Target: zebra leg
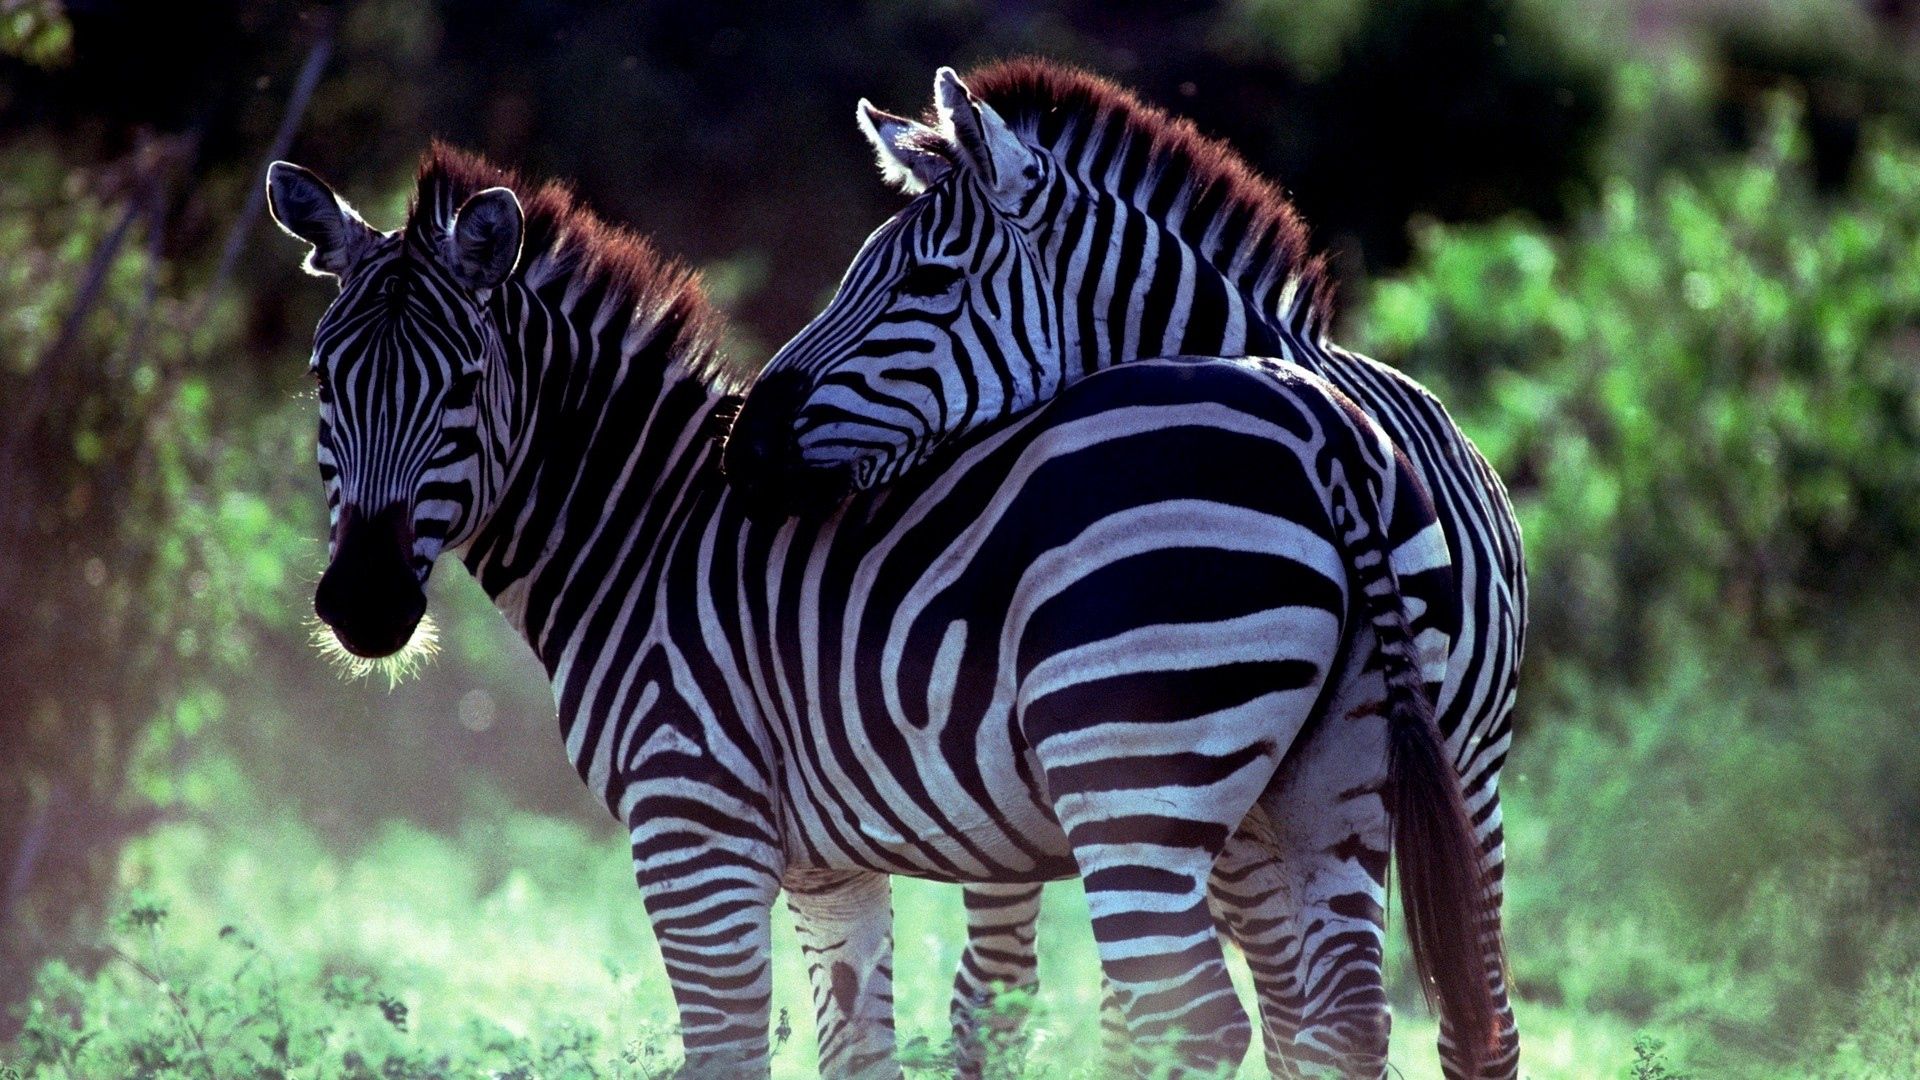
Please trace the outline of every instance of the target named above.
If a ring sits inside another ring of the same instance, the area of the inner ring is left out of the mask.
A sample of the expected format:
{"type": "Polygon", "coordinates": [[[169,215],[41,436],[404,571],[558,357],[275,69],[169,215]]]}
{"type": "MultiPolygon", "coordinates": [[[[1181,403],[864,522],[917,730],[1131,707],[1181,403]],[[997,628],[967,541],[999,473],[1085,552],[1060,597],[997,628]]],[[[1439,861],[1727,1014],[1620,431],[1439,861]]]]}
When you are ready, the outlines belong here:
{"type": "Polygon", "coordinates": [[[1112,983],[1102,977],[1101,1034],[1102,1060],[1108,1063],[1109,1068],[1123,1074],[1132,1053],[1132,1042],[1122,1001],[1112,983]]]}
{"type": "MultiPolygon", "coordinates": [[[[1109,992],[1124,1017],[1136,1061],[1158,1065],[1170,1057],[1184,1067],[1204,1071],[1240,1063],[1250,1042],[1250,1025],[1230,981],[1208,901],[1208,883],[1219,852],[1271,777],[1283,743],[1256,743],[1220,754],[1166,755],[1150,769],[1074,762],[1067,754],[1078,740],[1041,738],[1035,741],[1056,813],[1070,840],[1087,893],[1094,934],[1109,992]],[[1143,775],[1160,785],[1146,791],[1121,782],[1143,775]]],[[[1249,730],[1273,731],[1282,726],[1239,715],[1244,707],[1220,710],[1204,720],[1142,726],[1131,747],[1137,754],[1167,746],[1232,746],[1249,730]]],[[[1045,732],[1052,724],[1029,709],[1028,731],[1045,732]]]]}
{"type": "Polygon", "coordinates": [[[693,1080],[725,1080],[768,1075],[770,1064],[768,1040],[771,991],[771,910],[779,885],[769,853],[740,852],[714,845],[665,846],[648,826],[636,825],[632,832],[636,875],[678,1007],[686,1064],[677,1075],[693,1080]]]}
{"type": "Polygon", "coordinates": [[[1497,788],[1498,772],[1492,772],[1486,778],[1484,802],[1470,799],[1469,805],[1479,823],[1484,853],[1483,867],[1487,884],[1491,924],[1481,936],[1486,974],[1494,998],[1497,1040],[1476,1072],[1468,1068],[1457,1044],[1447,1017],[1441,1016],[1439,1049],[1444,1075],[1450,1080],[1511,1080],[1518,1075],[1519,1039],[1507,987],[1500,940],[1500,918],[1504,892],[1504,849],[1502,820],[1497,788]]]}
{"type": "Polygon", "coordinates": [[[1252,879],[1263,889],[1276,889],[1292,899],[1271,923],[1259,926],[1257,950],[1271,966],[1270,1003],[1263,988],[1263,1014],[1277,1043],[1275,1075],[1293,1077],[1379,1078],[1385,1075],[1390,1017],[1383,979],[1384,921],[1391,827],[1382,795],[1387,777],[1386,690],[1378,668],[1355,670],[1375,655],[1371,632],[1363,632],[1350,653],[1347,673],[1319,722],[1296,747],[1260,800],[1275,858],[1252,879]]]}
{"type": "Polygon", "coordinates": [[[1253,979],[1260,1016],[1263,1049],[1270,1076],[1297,1077],[1287,1058],[1300,1026],[1297,981],[1300,941],[1293,883],[1288,878],[1269,819],[1258,807],[1243,822],[1214,867],[1208,891],[1217,928],[1242,951],[1253,979]]]}
{"type": "Polygon", "coordinates": [[[820,1073],[824,1076],[878,1080],[902,1075],[894,1053],[890,877],[871,871],[790,870],[783,878],[802,952],[807,961],[818,1024],[820,1073]]]}
{"type": "Polygon", "coordinates": [[[1263,677],[1282,674],[1263,692],[1241,693],[1238,700],[1185,719],[1154,712],[1192,698],[1192,670],[1177,667],[1164,650],[1120,676],[1104,654],[1055,660],[1034,683],[1048,688],[1023,704],[1021,725],[1085,885],[1102,970],[1124,1014],[1137,1057],[1171,1054],[1186,1068],[1207,1071],[1241,1063],[1251,1039],[1251,1026],[1230,980],[1207,895],[1214,866],[1228,842],[1277,776],[1277,768],[1316,709],[1350,637],[1335,618],[1275,605],[1281,612],[1254,632],[1238,627],[1236,641],[1256,643],[1263,677]]]}
{"type": "Polygon", "coordinates": [[[1187,1067],[1205,1072],[1241,1061],[1250,1042],[1250,1027],[1230,981],[1206,899],[1206,881],[1211,859],[1198,863],[1158,844],[1142,845],[1143,860],[1090,851],[1082,864],[1097,944],[1110,995],[1124,1016],[1136,1056],[1158,1063],[1163,1053],[1187,1067]]]}
{"type": "Polygon", "coordinates": [[[1036,926],[1040,910],[1042,887],[1039,883],[974,883],[963,886],[963,895],[967,920],[967,941],[955,980],[950,1013],[952,1029],[955,1075],[963,1080],[973,1080],[982,1074],[990,1044],[1006,1048],[1016,1040],[1025,1017],[994,1010],[995,996],[1005,990],[1032,992],[1037,988],[1036,926]]]}

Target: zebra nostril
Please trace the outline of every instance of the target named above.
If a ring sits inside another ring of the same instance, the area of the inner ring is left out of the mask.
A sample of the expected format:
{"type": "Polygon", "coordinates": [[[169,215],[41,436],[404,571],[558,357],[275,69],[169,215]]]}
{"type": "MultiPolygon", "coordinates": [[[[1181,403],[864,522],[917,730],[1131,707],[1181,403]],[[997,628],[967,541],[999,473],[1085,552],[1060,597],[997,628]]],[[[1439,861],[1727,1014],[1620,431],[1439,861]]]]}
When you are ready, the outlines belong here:
{"type": "Polygon", "coordinates": [[[317,617],[330,627],[337,627],[349,620],[348,598],[338,576],[327,572],[322,576],[314,595],[314,610],[317,617]]]}

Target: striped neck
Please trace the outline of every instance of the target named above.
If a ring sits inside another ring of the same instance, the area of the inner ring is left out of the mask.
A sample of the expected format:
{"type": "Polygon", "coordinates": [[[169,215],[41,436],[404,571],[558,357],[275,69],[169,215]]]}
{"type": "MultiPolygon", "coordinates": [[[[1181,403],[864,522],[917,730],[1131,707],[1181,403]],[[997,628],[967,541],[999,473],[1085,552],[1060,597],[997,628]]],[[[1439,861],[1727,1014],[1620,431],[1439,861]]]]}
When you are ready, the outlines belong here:
{"type": "Polygon", "coordinates": [[[1297,358],[1306,352],[1300,329],[1238,287],[1227,270],[1212,263],[1173,226],[1152,216],[1151,208],[1133,196],[1090,184],[1086,176],[1060,175],[1058,196],[1046,201],[1055,211],[1035,227],[1033,236],[1053,274],[1052,293],[1061,332],[1061,355],[1067,380],[1113,365],[1143,358],[1180,355],[1228,356],[1267,355],[1297,358]]]}
{"type": "Polygon", "coordinates": [[[564,664],[569,641],[556,627],[576,627],[578,598],[567,594],[573,563],[554,557],[600,536],[631,536],[630,556],[650,559],[702,489],[720,487],[714,443],[728,399],[709,373],[717,362],[712,318],[691,279],[663,295],[632,296],[583,290],[566,269],[537,262],[500,291],[489,308],[505,342],[507,379],[488,403],[489,453],[502,453],[508,463],[502,496],[462,555],[466,565],[553,675],[564,664]]]}
{"type": "Polygon", "coordinates": [[[1037,202],[1046,208],[1038,236],[1052,260],[1069,345],[1067,362],[1089,370],[1116,362],[1159,355],[1308,354],[1323,343],[1331,311],[1331,290],[1324,260],[1310,255],[1306,228],[1281,190],[1258,175],[1236,151],[1122,88],[1084,71],[1032,59],[1003,62],[965,76],[968,87],[996,110],[1022,142],[1046,160],[1050,190],[1037,202]]]}

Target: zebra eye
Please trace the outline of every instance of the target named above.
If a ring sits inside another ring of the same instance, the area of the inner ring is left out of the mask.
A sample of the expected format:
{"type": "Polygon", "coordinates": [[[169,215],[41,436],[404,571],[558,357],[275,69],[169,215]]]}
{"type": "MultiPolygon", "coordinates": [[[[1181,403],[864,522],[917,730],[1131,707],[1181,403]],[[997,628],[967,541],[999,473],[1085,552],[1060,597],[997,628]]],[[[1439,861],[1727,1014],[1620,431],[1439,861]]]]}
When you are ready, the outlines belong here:
{"type": "Polygon", "coordinates": [[[465,408],[473,403],[480,378],[480,370],[458,372],[450,383],[445,403],[446,408],[465,408]]]}
{"type": "Polygon", "coordinates": [[[897,288],[901,294],[923,298],[933,298],[945,295],[962,278],[962,271],[956,267],[931,263],[916,264],[908,271],[897,288]]]}
{"type": "Polygon", "coordinates": [[[322,404],[331,401],[331,393],[324,370],[317,367],[309,368],[309,374],[314,380],[317,398],[322,404]]]}

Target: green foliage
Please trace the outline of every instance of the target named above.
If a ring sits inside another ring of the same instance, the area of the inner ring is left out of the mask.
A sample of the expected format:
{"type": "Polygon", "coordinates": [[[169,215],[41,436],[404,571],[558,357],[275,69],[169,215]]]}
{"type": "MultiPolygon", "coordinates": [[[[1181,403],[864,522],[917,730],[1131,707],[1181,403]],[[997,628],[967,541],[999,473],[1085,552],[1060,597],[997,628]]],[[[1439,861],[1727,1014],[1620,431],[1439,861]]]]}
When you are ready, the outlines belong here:
{"type": "Polygon", "coordinates": [[[0,819],[0,850],[9,872],[0,902],[0,987],[18,989],[27,959],[86,925],[121,840],[145,828],[176,793],[138,790],[135,775],[145,763],[164,761],[220,711],[216,694],[184,684],[191,673],[237,668],[250,658],[249,629],[282,616],[280,557],[303,545],[290,518],[233,513],[276,485],[263,447],[288,444],[282,420],[248,400],[245,381],[229,380],[218,398],[192,359],[231,332],[226,311],[192,315],[188,303],[164,289],[169,274],[151,213],[163,175],[178,163],[178,142],[145,140],[114,177],[68,171],[52,151],[28,145],[0,158],[0,242],[10,254],[0,273],[0,395],[8,404],[0,435],[0,564],[0,738],[8,747],[9,767],[0,774],[0,802],[18,810],[0,819]],[[253,544],[244,552],[228,545],[235,536],[253,544]]]}
{"type": "Polygon", "coordinates": [[[1771,136],[1755,151],[1691,177],[1673,176],[1646,185],[1608,184],[1600,205],[1564,237],[1516,220],[1480,228],[1427,227],[1412,272],[1374,287],[1361,322],[1360,342],[1430,382],[1510,484],[1522,517],[1534,577],[1535,647],[1603,666],[1637,659],[1676,620],[1744,628],[1774,639],[1838,596],[1913,576],[1920,543],[1920,233],[1920,149],[1883,136],[1868,144],[1856,183],[1834,202],[1816,197],[1791,107],[1780,100],[1771,136]]]}
{"type": "Polygon", "coordinates": [[[1633,1050],[1635,1059],[1628,1073],[1630,1080],[1690,1080],[1687,1074],[1675,1071],[1667,1065],[1663,1053],[1665,1045],[1660,1039],[1643,1035],[1635,1040],[1633,1050]]]}
{"type": "MultiPolygon", "coordinates": [[[[170,825],[131,845],[121,872],[138,884],[115,899],[116,917],[90,950],[96,970],[58,959],[41,968],[18,1041],[0,1044],[0,1062],[41,1080],[119,1075],[249,1077],[281,1071],[304,1078],[417,1077],[668,1078],[679,1058],[673,1005],[616,830],[519,813],[476,815],[452,838],[393,824],[352,857],[334,851],[308,828],[255,806],[234,812],[245,831],[170,825]]],[[[1074,890],[1060,890],[1044,912],[1046,988],[1038,1001],[1009,999],[995,1014],[1031,1018],[1031,1045],[995,1075],[1091,1080],[1101,1072],[1082,1049],[1098,1036],[1098,993],[1084,901],[1074,890]]],[[[956,890],[903,880],[894,893],[903,939],[895,973],[902,998],[903,1059],[938,1075],[962,911],[956,890]]],[[[788,1080],[813,1074],[812,1010],[803,958],[784,916],[776,920],[776,1076],[788,1080]]]]}
{"type": "Polygon", "coordinates": [[[343,1061],[342,1075],[352,1075],[351,1059],[365,1060],[370,1044],[385,1060],[384,1074],[406,1060],[382,1034],[367,1031],[374,1016],[393,1032],[406,1032],[406,1005],[371,988],[366,980],[335,975],[318,989],[285,982],[280,973],[281,962],[232,926],[223,926],[212,941],[187,955],[163,934],[166,907],[145,900],[115,919],[117,933],[102,946],[111,959],[108,973],[90,982],[57,960],[41,970],[18,1042],[15,1063],[28,1076],[229,1077],[286,1077],[325,1057],[343,1061]]]}
{"type": "Polygon", "coordinates": [[[1863,1080],[1920,1075],[1920,968],[1909,960],[1905,966],[1886,962],[1869,982],[1862,998],[1861,1012],[1852,1030],[1842,1036],[1830,1059],[1812,1074],[1823,1080],[1863,1080]]]}
{"type": "MultiPolygon", "coordinates": [[[[28,1077],[323,1077],[344,1080],[445,1077],[636,1078],[672,1075],[672,1030],[655,1019],[637,1023],[615,1001],[634,984],[617,970],[588,981],[602,992],[605,1023],[582,1023],[573,1007],[583,1000],[576,985],[561,1005],[526,993],[529,984],[501,985],[492,1009],[473,1010],[480,986],[447,981],[446,950],[485,949],[483,960],[524,979],[563,937],[577,944],[595,939],[585,923],[593,905],[632,900],[615,848],[600,847],[596,870],[584,874],[550,859],[537,879],[514,871],[481,896],[476,874],[494,872],[430,836],[398,830],[357,865],[332,861],[301,828],[282,826],[283,844],[271,866],[273,884],[300,883],[284,893],[258,886],[262,860],[213,843],[202,830],[185,829],[135,846],[131,869],[146,867],[153,884],[129,894],[98,948],[106,963],[90,977],[57,960],[41,969],[19,1039],[0,1056],[28,1077]],[[456,943],[439,920],[489,908],[516,912],[495,939],[474,935],[456,943]],[[558,924],[546,945],[533,941],[513,922],[531,910],[558,924]],[[429,868],[440,872],[418,890],[443,890],[443,908],[397,884],[429,868]],[[420,978],[422,964],[438,971],[438,979],[420,978]],[[169,906],[163,894],[190,902],[169,906]]],[[[538,865],[535,849],[587,859],[588,841],[577,829],[532,819],[498,822],[501,854],[538,865]]],[[[585,976],[590,962],[580,959],[569,975],[585,976]]]]}
{"type": "Polygon", "coordinates": [[[1911,990],[1900,981],[1920,956],[1920,920],[1911,906],[1920,847],[1911,823],[1920,817],[1920,687],[1910,662],[1920,640],[1899,614],[1867,619],[1822,648],[1796,673],[1697,639],[1683,640],[1645,690],[1623,693],[1590,676],[1567,675],[1555,698],[1570,703],[1553,721],[1527,731],[1505,786],[1510,849],[1509,937],[1514,973],[1523,995],[1584,1015],[1607,1013],[1658,1028],[1695,1069],[1714,1076],[1772,1076],[1791,1062],[1819,1060],[1840,1031],[1881,1031],[1876,1002],[1911,990]]]}
{"type": "Polygon", "coordinates": [[[65,16],[62,0],[13,0],[0,6],[0,54],[18,56],[35,65],[43,67],[57,66],[71,59],[72,28],[65,16]]]}
{"type": "MultiPolygon", "coordinates": [[[[1032,990],[997,985],[988,1002],[974,1010],[981,1075],[988,1080],[1012,1080],[1019,1077],[1036,1075],[1047,1065],[1043,1058],[1035,1056],[1032,1023],[1041,998],[1032,990]]],[[[908,1077],[952,1075],[956,1050],[951,1038],[916,1035],[902,1042],[897,1057],[908,1077]]]]}

